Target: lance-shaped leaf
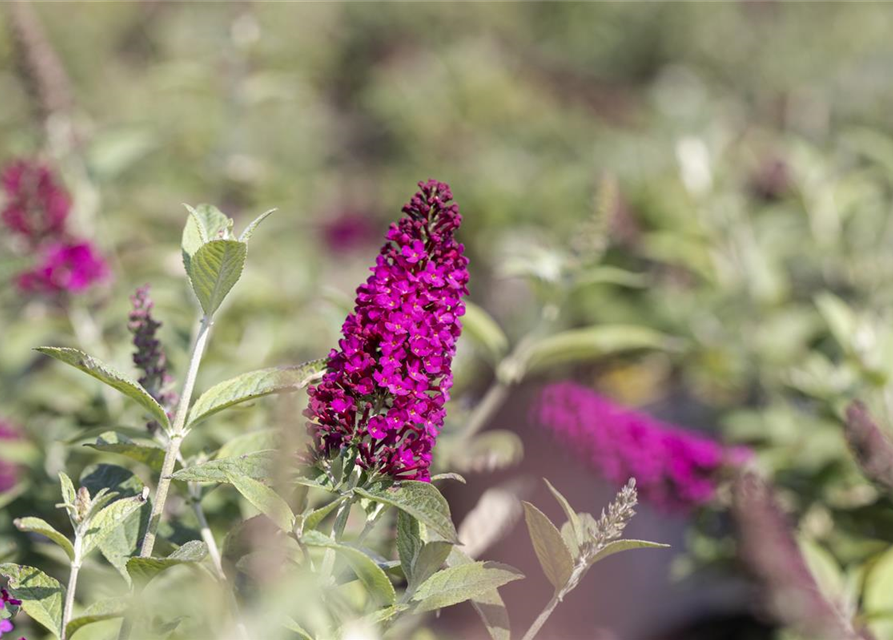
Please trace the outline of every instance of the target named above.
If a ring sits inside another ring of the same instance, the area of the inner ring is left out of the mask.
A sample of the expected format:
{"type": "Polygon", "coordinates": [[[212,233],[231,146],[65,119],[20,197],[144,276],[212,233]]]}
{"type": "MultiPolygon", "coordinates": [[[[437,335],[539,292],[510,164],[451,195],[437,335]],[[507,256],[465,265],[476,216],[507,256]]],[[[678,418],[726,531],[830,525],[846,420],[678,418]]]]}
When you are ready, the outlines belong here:
{"type": "Polygon", "coordinates": [[[69,621],[65,628],[65,637],[70,638],[79,630],[84,627],[91,624],[117,618],[123,617],[127,611],[129,603],[129,598],[121,597],[103,599],[96,602],[87,607],[82,614],[69,621]]]}
{"type": "Polygon", "coordinates": [[[214,455],[214,459],[220,459],[254,453],[264,450],[273,450],[278,448],[281,441],[282,429],[278,428],[267,428],[245,433],[227,440],[214,455]]]}
{"type": "Polygon", "coordinates": [[[269,487],[254,479],[237,472],[227,473],[229,482],[257,509],[269,518],[284,532],[290,533],[294,527],[295,517],[285,500],[269,487]]]}
{"type": "Polygon", "coordinates": [[[573,571],[574,563],[571,553],[558,530],[550,520],[539,509],[524,500],[523,505],[529,533],[536,555],[547,578],[557,591],[566,585],[573,571]]]}
{"type": "Polygon", "coordinates": [[[484,309],[473,303],[465,301],[466,312],[462,319],[463,329],[474,341],[482,346],[492,363],[498,363],[507,353],[509,346],[509,340],[498,324],[484,309]]]}
{"type": "Polygon", "coordinates": [[[99,436],[95,443],[83,445],[99,451],[120,454],[144,464],[157,471],[161,470],[165,455],[165,450],[156,444],[138,443],[125,435],[112,431],[107,431],[99,436]]]}
{"type": "Polygon", "coordinates": [[[239,242],[247,243],[250,239],[253,233],[259,225],[262,222],[273,213],[277,210],[275,208],[267,211],[261,214],[247,226],[239,237],[239,242]]]}
{"type": "Polygon", "coordinates": [[[241,277],[247,255],[247,244],[234,240],[211,240],[200,247],[190,258],[187,272],[194,291],[205,314],[210,317],[219,307],[229,292],[241,277]]]}
{"type": "Polygon", "coordinates": [[[412,596],[412,600],[418,603],[416,607],[417,612],[429,611],[454,605],[478,597],[510,582],[523,578],[523,574],[510,566],[494,562],[474,562],[467,564],[450,567],[433,575],[420,586],[412,596]]]}
{"type": "Polygon", "coordinates": [[[78,349],[57,347],[37,347],[37,351],[54,358],[86,373],[110,386],[135,401],[148,411],[154,420],[166,428],[170,426],[166,413],[159,403],[137,382],[122,374],[103,362],[86,354],[78,349]]]}
{"type": "Polygon", "coordinates": [[[577,546],[583,543],[588,539],[588,535],[582,524],[578,515],[566,499],[548,480],[544,478],[545,483],[567,516],[576,540],[577,546]]]}
{"type": "Polygon", "coordinates": [[[172,567],[185,564],[195,564],[201,562],[207,556],[208,550],[204,542],[198,541],[189,541],[180,547],[167,557],[163,558],[149,557],[151,558],[138,557],[130,558],[127,562],[127,571],[134,583],[145,585],[160,573],[172,567]]]}
{"type": "Polygon", "coordinates": [[[84,532],[82,544],[83,553],[85,556],[110,535],[116,529],[124,524],[129,517],[147,504],[147,490],[142,494],[117,500],[104,508],[91,519],[88,529],[84,532]]]}
{"type": "Polygon", "coordinates": [[[405,576],[409,579],[412,572],[412,567],[419,552],[423,545],[418,521],[413,517],[402,511],[398,511],[397,526],[397,536],[396,543],[399,559],[405,576]]]}
{"type": "MultiPolygon", "coordinates": [[[[511,640],[511,630],[510,621],[507,609],[497,589],[493,588],[471,598],[471,603],[481,618],[492,640],[511,640]]],[[[451,567],[471,564],[475,561],[458,547],[453,547],[452,551],[446,562],[451,567]]]]}
{"type": "Polygon", "coordinates": [[[669,548],[670,545],[639,540],[623,539],[610,542],[602,549],[593,556],[589,562],[590,566],[612,555],[628,550],[644,548],[669,548]]]}
{"type": "Polygon", "coordinates": [[[6,563],[0,565],[0,575],[7,577],[9,581],[8,589],[13,597],[22,600],[22,608],[30,617],[53,633],[57,638],[62,636],[63,605],[65,596],[65,589],[58,581],[35,568],[28,566],[6,563]]]}
{"type": "Polygon", "coordinates": [[[270,368],[246,373],[213,386],[198,398],[190,412],[189,426],[192,426],[218,412],[238,404],[256,399],[270,394],[297,391],[321,376],[326,367],[326,359],[319,359],[296,366],[270,368]]]}
{"type": "Polygon", "coordinates": [[[323,520],[337,508],[339,507],[346,498],[341,497],[323,506],[312,511],[303,518],[302,529],[307,531],[316,529],[323,520]]]}
{"type": "Polygon", "coordinates": [[[17,519],[13,522],[19,530],[24,532],[35,533],[45,536],[63,549],[68,556],[70,560],[74,560],[75,555],[74,548],[70,540],[51,525],[42,519],[35,517],[26,517],[17,519]]]}
{"type": "Polygon", "coordinates": [[[408,588],[409,592],[414,592],[423,583],[440,569],[449,555],[454,545],[450,543],[441,541],[431,541],[423,544],[412,564],[408,588]]]}
{"type": "Polygon", "coordinates": [[[367,490],[360,488],[354,489],[357,494],[369,499],[396,507],[417,519],[446,540],[455,544],[459,542],[455,527],[452,521],[448,503],[436,487],[429,483],[417,481],[402,481],[400,485],[388,488],[374,488],[367,490]]]}
{"type": "Polygon", "coordinates": [[[183,469],[173,474],[173,479],[188,482],[211,483],[223,483],[230,482],[230,474],[239,474],[257,480],[262,480],[270,477],[276,465],[277,455],[276,451],[260,451],[253,453],[211,461],[183,469]]]}
{"type": "Polygon", "coordinates": [[[522,355],[522,373],[533,373],[561,364],[585,361],[618,352],[639,349],[666,349],[672,345],[669,337],[646,327],[630,325],[603,325],[564,331],[544,338],[532,344],[522,355]]]}
{"type": "Polygon", "coordinates": [[[377,603],[384,606],[396,603],[396,594],[392,584],[385,573],[374,560],[359,549],[338,543],[330,538],[316,531],[307,531],[302,539],[303,543],[309,546],[315,546],[333,549],[338,554],[342,556],[377,603]]]}

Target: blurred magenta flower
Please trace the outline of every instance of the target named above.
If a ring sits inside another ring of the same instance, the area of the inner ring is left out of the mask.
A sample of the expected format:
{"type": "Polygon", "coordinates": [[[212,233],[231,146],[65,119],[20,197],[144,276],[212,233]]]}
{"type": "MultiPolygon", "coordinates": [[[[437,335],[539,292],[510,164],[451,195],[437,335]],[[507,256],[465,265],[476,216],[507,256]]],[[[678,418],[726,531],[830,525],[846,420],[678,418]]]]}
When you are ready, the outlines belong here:
{"type": "Polygon", "coordinates": [[[542,391],[534,407],[535,420],[552,431],[562,444],[590,463],[596,471],[613,483],[621,485],[631,477],[635,478],[640,496],[645,500],[667,510],[687,511],[710,501],[714,496],[720,472],[727,466],[741,464],[749,455],[749,451],[739,448],[727,448],[716,442],[629,408],[619,405],[583,386],[569,382],[551,384],[542,391]]]}
{"type": "Polygon", "coordinates": [[[322,238],[329,250],[333,253],[346,253],[372,244],[378,237],[377,227],[370,216],[357,212],[348,210],[340,213],[323,222],[321,229],[322,238]]]}
{"type": "Polygon", "coordinates": [[[37,265],[17,275],[16,283],[20,291],[24,293],[57,294],[62,293],[79,293],[109,277],[109,270],[106,261],[89,241],[56,241],[48,244],[41,249],[41,255],[37,265]]]}
{"type": "Polygon", "coordinates": [[[433,446],[445,419],[445,407],[453,381],[451,366],[461,328],[459,317],[465,313],[462,297],[467,294],[468,273],[464,247],[453,238],[462,220],[447,184],[431,180],[419,184],[420,190],[402,210],[406,215],[388,229],[387,240],[367,281],[358,288],[355,309],[344,322],[339,347],[329,354],[329,370],[319,385],[309,390],[308,427],[314,439],[316,456],[327,456],[345,447],[357,447],[359,466],[402,479],[428,480],[433,446]]]}
{"type": "Polygon", "coordinates": [[[34,161],[19,160],[6,167],[0,179],[4,193],[5,202],[0,218],[9,230],[23,237],[34,247],[48,238],[54,238],[63,234],[71,204],[69,195],[47,166],[34,161]]]}
{"type": "MultiPolygon", "coordinates": [[[[0,493],[8,491],[15,486],[18,480],[18,470],[16,466],[4,460],[0,459],[0,493]]],[[[17,440],[22,436],[17,428],[7,421],[0,419],[0,442],[5,441],[17,440]]]]}

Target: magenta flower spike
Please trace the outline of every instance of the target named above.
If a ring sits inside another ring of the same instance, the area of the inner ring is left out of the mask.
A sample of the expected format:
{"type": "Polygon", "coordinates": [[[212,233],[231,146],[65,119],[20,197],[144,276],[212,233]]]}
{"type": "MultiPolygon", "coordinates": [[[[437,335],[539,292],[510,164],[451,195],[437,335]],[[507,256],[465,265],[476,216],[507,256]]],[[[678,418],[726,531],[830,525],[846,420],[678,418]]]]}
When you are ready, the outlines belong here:
{"type": "Polygon", "coordinates": [[[46,239],[61,236],[64,232],[66,220],[71,206],[69,195],[47,166],[33,161],[20,160],[8,166],[0,177],[4,194],[4,204],[0,217],[4,225],[12,232],[25,238],[34,247],[46,239]]]}
{"type": "Polygon", "coordinates": [[[150,287],[148,284],[138,288],[131,298],[132,308],[128,318],[128,329],[132,333],[134,349],[133,362],[142,373],[138,381],[149,393],[168,413],[168,417],[172,419],[172,412],[177,403],[179,396],[172,388],[174,381],[168,370],[166,354],[156,334],[162,323],[154,319],[152,312],[154,303],[149,295],[150,287]]]}
{"type": "Polygon", "coordinates": [[[719,475],[724,467],[741,463],[749,457],[749,451],[741,448],[729,449],[714,441],[615,403],[583,386],[569,382],[551,384],[543,390],[534,408],[535,420],[552,431],[562,444],[590,463],[595,470],[618,487],[634,476],[641,498],[665,510],[685,512],[710,501],[714,496],[719,475]]]}
{"type": "Polygon", "coordinates": [[[308,427],[314,441],[314,456],[327,457],[347,447],[355,447],[359,467],[397,479],[428,480],[433,447],[444,421],[445,407],[452,384],[451,364],[462,327],[459,318],[466,312],[461,299],[468,293],[468,261],[454,236],[462,220],[447,184],[431,180],[419,184],[420,189],[403,209],[405,216],[389,228],[386,241],[366,282],[357,289],[355,308],[342,325],[342,338],[329,355],[328,371],[318,386],[309,389],[308,427]]]}
{"type": "Polygon", "coordinates": [[[57,241],[45,246],[36,266],[16,276],[16,284],[21,292],[42,294],[81,293],[93,285],[105,280],[109,274],[109,268],[104,258],[89,241],[57,241]]]}

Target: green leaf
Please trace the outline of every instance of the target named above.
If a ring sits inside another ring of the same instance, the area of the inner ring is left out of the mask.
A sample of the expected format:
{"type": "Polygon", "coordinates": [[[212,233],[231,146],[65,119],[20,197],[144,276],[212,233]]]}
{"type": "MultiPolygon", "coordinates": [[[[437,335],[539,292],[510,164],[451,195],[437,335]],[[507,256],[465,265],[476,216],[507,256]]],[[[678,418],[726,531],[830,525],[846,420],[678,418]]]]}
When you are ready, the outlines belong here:
{"type": "Polygon", "coordinates": [[[148,411],[152,418],[167,429],[171,426],[165,411],[157,401],[137,382],[120,373],[108,365],[96,359],[77,349],[57,347],[39,347],[35,350],[67,364],[101,381],[135,401],[148,411]]]}
{"type": "Polygon", "coordinates": [[[408,580],[410,579],[413,565],[418,554],[423,545],[418,521],[413,517],[402,511],[398,511],[397,524],[397,538],[396,543],[398,554],[403,571],[408,580]]]}
{"type": "Polygon", "coordinates": [[[339,498],[321,507],[310,512],[303,520],[303,530],[315,530],[323,520],[339,506],[347,498],[339,498]]]}
{"type": "Polygon", "coordinates": [[[25,517],[14,520],[14,524],[20,531],[36,533],[43,535],[55,543],[63,549],[73,562],[75,555],[74,548],[70,540],[51,525],[42,519],[35,517],[25,517]]]}
{"type": "Polygon", "coordinates": [[[211,240],[199,248],[189,261],[188,274],[194,291],[206,316],[211,316],[218,308],[232,288],[240,279],[247,255],[247,244],[234,240],[211,240]]]}
{"type": "Polygon", "coordinates": [[[467,564],[450,567],[433,575],[420,586],[412,596],[412,600],[418,603],[415,611],[422,612],[448,607],[478,597],[510,582],[523,578],[523,574],[510,566],[494,562],[475,562],[467,564]]]}
{"type": "Polygon", "coordinates": [[[219,383],[202,394],[192,407],[188,424],[192,426],[224,409],[271,394],[295,391],[304,387],[311,382],[319,378],[326,369],[327,359],[318,359],[298,366],[270,368],[243,374],[232,379],[219,383]]]}
{"type": "Polygon", "coordinates": [[[639,288],[647,286],[648,282],[646,277],[642,274],[635,273],[624,269],[608,266],[599,266],[583,270],[574,280],[574,286],[581,287],[598,284],[610,284],[633,288],[639,288]]]}
{"type": "Polygon", "coordinates": [[[381,606],[393,605],[396,601],[396,594],[392,584],[385,573],[374,560],[359,549],[338,543],[317,531],[307,531],[301,541],[310,546],[315,546],[333,549],[337,553],[342,556],[366,588],[370,595],[381,606]]]}
{"type": "Polygon", "coordinates": [[[91,624],[107,620],[123,617],[127,611],[129,604],[129,598],[123,597],[116,597],[98,601],[88,606],[82,614],[70,620],[66,627],[65,637],[70,638],[80,629],[91,624]]]}
{"type": "Polygon", "coordinates": [[[568,330],[546,337],[534,343],[523,352],[521,359],[522,364],[520,376],[541,371],[560,364],[582,362],[618,352],[641,349],[665,349],[671,346],[670,337],[646,327],[630,325],[602,325],[587,328],[568,330]]]}
{"type": "Polygon", "coordinates": [[[544,481],[555,498],[568,517],[568,521],[571,525],[573,531],[577,542],[577,546],[588,540],[588,535],[583,526],[578,515],[566,499],[545,477],[544,481]]]}
{"type": "Polygon", "coordinates": [[[156,444],[149,444],[137,443],[125,435],[112,431],[108,431],[99,436],[96,442],[84,445],[99,451],[120,454],[146,465],[157,471],[161,470],[165,455],[165,450],[156,444]]]}
{"type": "Polygon", "coordinates": [[[301,640],[313,640],[312,636],[291,617],[286,617],[283,624],[284,628],[297,634],[301,640]]]}
{"type": "Polygon", "coordinates": [[[571,553],[558,530],[554,525],[542,512],[529,502],[523,501],[523,505],[529,533],[537,557],[546,576],[557,592],[567,584],[573,571],[574,563],[571,553]]]}
{"type": "Polygon", "coordinates": [[[441,541],[431,541],[423,544],[416,557],[412,565],[408,590],[413,593],[418,585],[422,584],[440,569],[449,555],[454,545],[450,543],[441,541]]]}
{"type": "Polygon", "coordinates": [[[257,480],[261,480],[269,478],[274,470],[278,454],[274,451],[260,451],[254,453],[215,460],[183,469],[173,474],[173,479],[177,480],[204,483],[223,483],[230,482],[230,474],[237,474],[257,480]]]}
{"type": "Polygon", "coordinates": [[[9,581],[8,589],[13,597],[23,601],[22,608],[30,617],[49,630],[57,637],[61,637],[62,633],[63,605],[65,596],[65,589],[58,581],[35,568],[28,566],[6,563],[0,565],[0,575],[7,577],[9,581]]]}
{"type": "Polygon", "coordinates": [[[207,556],[208,550],[204,542],[192,540],[186,543],[164,559],[152,557],[148,558],[138,557],[130,558],[126,565],[128,573],[135,584],[145,585],[160,573],[174,566],[199,563],[207,556]]]}
{"type": "Polygon", "coordinates": [[[516,433],[508,430],[492,429],[479,434],[474,437],[469,441],[465,441],[450,455],[450,463],[457,468],[464,471],[495,471],[514,466],[523,459],[524,447],[522,440],[516,433]]]}
{"type": "Polygon", "coordinates": [[[593,556],[589,563],[590,566],[601,560],[617,553],[629,550],[643,548],[669,548],[670,545],[639,540],[629,540],[625,539],[611,542],[593,556]]]}
{"type": "Polygon", "coordinates": [[[459,482],[463,485],[467,483],[466,479],[461,475],[457,473],[449,472],[437,474],[431,476],[430,481],[435,482],[445,480],[453,480],[459,482]]]}
{"type": "Polygon", "coordinates": [[[82,550],[84,557],[105,539],[116,529],[123,525],[127,518],[147,504],[146,496],[148,492],[146,489],[146,494],[119,499],[104,508],[90,520],[89,527],[83,535],[82,550]]]}
{"type": "Polygon", "coordinates": [[[415,481],[402,481],[399,486],[387,488],[355,489],[357,494],[372,500],[393,506],[412,516],[449,542],[459,543],[455,527],[452,521],[448,503],[438,490],[430,483],[415,481]]]}
{"type": "Polygon", "coordinates": [[[845,302],[833,294],[825,292],[814,297],[816,306],[828,325],[829,329],[841,348],[848,352],[852,350],[853,340],[857,332],[859,322],[856,314],[845,302]]]}
{"type": "Polygon", "coordinates": [[[70,478],[65,472],[59,472],[60,485],[64,508],[68,514],[72,527],[77,527],[77,514],[75,506],[76,496],[76,491],[70,478]]]}
{"type": "Polygon", "coordinates": [[[214,459],[221,459],[243,455],[260,451],[277,449],[281,440],[282,429],[278,428],[266,428],[245,433],[227,440],[214,455],[214,459]]]}
{"type": "Polygon", "coordinates": [[[181,244],[184,263],[188,274],[190,270],[189,267],[191,259],[201,246],[212,240],[225,238],[232,225],[232,221],[215,207],[207,204],[199,204],[194,208],[184,204],[190,214],[185,225],[181,244]]]}
{"type": "MultiPolygon", "coordinates": [[[[151,508],[139,510],[128,517],[121,526],[114,529],[99,542],[99,548],[104,557],[109,561],[129,584],[130,578],[126,570],[126,563],[129,558],[137,554],[142,539],[148,526],[151,508]]],[[[103,489],[114,491],[121,497],[130,497],[142,494],[144,486],[141,480],[128,469],[116,465],[100,464],[87,467],[82,474],[80,480],[81,486],[87,487],[93,496],[103,489]]]]}
{"type": "MultiPolygon", "coordinates": [[[[511,640],[511,629],[509,616],[505,604],[496,588],[484,592],[471,598],[471,603],[481,618],[492,640],[511,640]]],[[[452,551],[446,562],[450,567],[471,564],[475,561],[458,547],[453,547],[452,551]]]]}
{"type": "Polygon", "coordinates": [[[250,239],[253,233],[260,223],[277,210],[275,208],[267,211],[261,214],[245,228],[239,238],[239,242],[247,243],[250,239]]]}
{"type": "Polygon", "coordinates": [[[869,628],[880,638],[888,638],[893,637],[893,620],[881,618],[871,619],[880,614],[889,613],[893,608],[893,548],[881,554],[871,565],[865,578],[862,605],[866,615],[869,619],[869,628]]]}
{"type": "Polygon", "coordinates": [[[484,348],[491,362],[498,363],[509,350],[509,341],[497,322],[481,307],[469,301],[465,301],[466,312],[462,319],[463,329],[466,335],[470,336],[474,341],[484,348]]]}
{"type": "Polygon", "coordinates": [[[285,500],[269,487],[254,479],[236,472],[227,473],[229,481],[252,505],[269,518],[282,530],[287,533],[291,533],[295,522],[295,517],[285,500]]]}
{"type": "Polygon", "coordinates": [[[151,440],[152,436],[145,426],[139,427],[131,427],[118,425],[111,428],[104,426],[94,428],[86,429],[77,433],[69,438],[61,441],[65,444],[70,445],[87,440],[92,440],[111,431],[128,437],[132,439],[143,440],[151,440]]]}

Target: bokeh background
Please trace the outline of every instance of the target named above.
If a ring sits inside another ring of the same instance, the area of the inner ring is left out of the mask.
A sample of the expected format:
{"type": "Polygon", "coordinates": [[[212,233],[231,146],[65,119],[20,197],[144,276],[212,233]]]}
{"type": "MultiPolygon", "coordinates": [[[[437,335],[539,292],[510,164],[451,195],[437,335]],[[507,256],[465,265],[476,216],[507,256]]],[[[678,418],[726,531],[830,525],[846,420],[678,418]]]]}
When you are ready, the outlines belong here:
{"type": "MultiPolygon", "coordinates": [[[[877,561],[893,537],[890,504],[862,479],[848,455],[839,418],[842,403],[853,397],[886,399],[890,338],[893,154],[890,121],[893,8],[880,4],[688,3],[185,3],[137,1],[35,3],[0,13],[0,163],[37,157],[56,169],[73,198],[72,227],[107,255],[113,278],[76,299],[50,300],[17,291],[13,278],[30,257],[0,242],[0,415],[22,434],[0,449],[29,485],[5,503],[0,528],[5,554],[39,553],[9,523],[41,502],[52,505],[57,469],[95,461],[95,452],[60,445],[109,419],[96,388],[35,357],[30,347],[41,344],[98,345],[112,362],[128,365],[127,298],[137,286],[150,281],[174,371],[182,371],[195,310],[178,255],[185,203],[214,202],[242,226],[266,209],[279,208],[252,239],[249,267],[217,328],[199,386],[245,370],[324,356],[390,222],[422,178],[449,181],[464,217],[461,236],[471,260],[471,299],[516,346],[548,313],[551,331],[608,324],[638,325],[670,337],[660,348],[615,349],[561,361],[512,385],[484,422],[481,461],[464,463],[468,485],[447,488],[457,522],[493,487],[508,487],[559,515],[539,477],[548,476],[580,510],[599,512],[617,488],[529,417],[531,400],[550,380],[573,379],[615,399],[730,444],[750,446],[762,471],[778,483],[794,519],[840,574],[877,561]],[[588,281],[571,268],[576,255],[601,266],[588,281]]],[[[648,551],[606,560],[545,628],[544,637],[636,640],[777,637],[736,558],[723,491],[709,508],[681,515],[643,504],[631,535],[673,543],[673,552],[648,551]]],[[[532,577],[503,589],[516,629],[524,629],[550,594],[520,524],[487,553],[532,577]]],[[[478,330],[461,348],[451,428],[458,430],[494,383],[495,357],[478,330]]],[[[272,422],[301,430],[300,398],[210,425],[199,450],[272,422]]],[[[469,607],[430,621],[428,637],[479,637],[479,623],[469,607]]],[[[444,469],[464,466],[446,442],[444,469]]],[[[893,606],[875,594],[872,607],[893,606]]]]}

